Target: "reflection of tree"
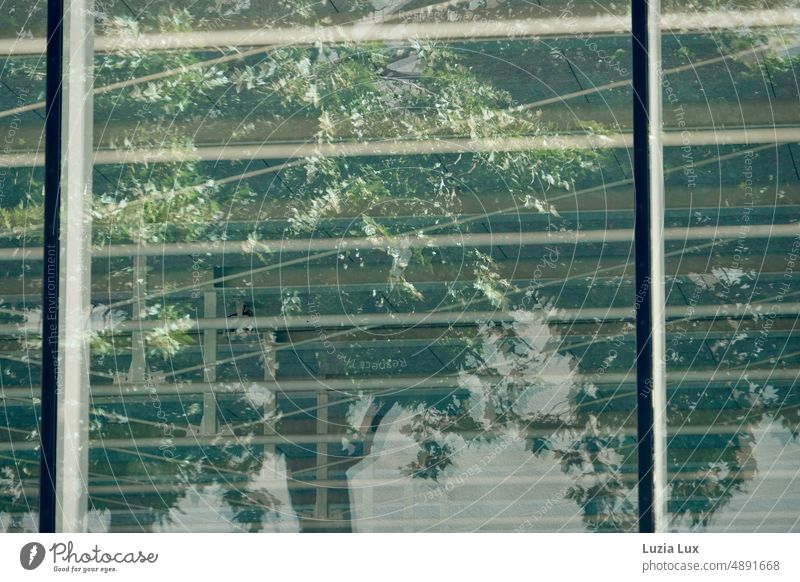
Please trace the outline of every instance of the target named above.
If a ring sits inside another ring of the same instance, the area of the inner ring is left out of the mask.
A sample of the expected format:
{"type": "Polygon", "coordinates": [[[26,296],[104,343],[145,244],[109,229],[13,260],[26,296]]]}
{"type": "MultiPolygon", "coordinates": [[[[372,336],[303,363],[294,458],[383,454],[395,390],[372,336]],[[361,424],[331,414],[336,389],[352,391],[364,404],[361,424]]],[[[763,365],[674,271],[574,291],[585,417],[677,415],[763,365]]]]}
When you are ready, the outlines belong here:
{"type": "Polygon", "coordinates": [[[683,523],[692,528],[702,528],[708,526],[714,516],[730,502],[735,494],[746,493],[759,468],[753,455],[757,440],[754,430],[764,423],[776,423],[783,427],[797,440],[797,412],[800,401],[797,392],[789,385],[776,386],[769,383],[758,383],[747,380],[746,375],[741,379],[724,387],[685,388],[672,396],[670,404],[670,425],[679,428],[699,423],[705,430],[701,435],[676,435],[671,437],[668,462],[676,469],[670,483],[670,509],[676,523],[683,523]]]}
{"type": "MultiPolygon", "coordinates": [[[[236,118],[224,140],[261,143],[266,135],[292,143],[304,140],[323,146],[379,139],[421,141],[467,139],[491,143],[509,138],[547,135],[552,129],[537,112],[525,109],[507,92],[474,71],[477,56],[454,43],[413,42],[390,44],[369,43],[277,48],[263,55],[197,68],[202,56],[189,52],[125,50],[103,54],[97,64],[97,87],[127,80],[133,70],[143,75],[175,68],[180,74],[96,96],[97,116],[128,116],[143,123],[112,135],[111,146],[189,151],[196,145],[188,134],[228,112],[258,112],[242,124],[236,118]]],[[[144,245],[244,237],[270,261],[270,251],[259,246],[258,224],[286,216],[285,238],[305,238],[335,226],[336,219],[360,217],[343,236],[367,236],[390,261],[388,303],[414,311],[427,297],[405,275],[413,266],[433,269],[432,255],[409,243],[419,228],[405,219],[409,215],[425,218],[435,233],[457,233],[470,184],[502,193],[507,208],[559,218],[558,209],[547,200],[551,192],[570,190],[603,162],[599,153],[581,149],[504,150],[500,147],[454,155],[423,154],[385,157],[308,156],[275,171],[282,188],[257,191],[258,186],[208,175],[209,166],[194,161],[108,166],[95,170],[92,242],[99,248],[124,241],[144,245]],[[228,223],[247,219],[243,232],[229,232],[228,223]]],[[[416,479],[438,480],[459,453],[449,436],[458,434],[468,442],[491,441],[510,434],[525,434],[532,454],[552,459],[574,479],[568,495],[579,506],[588,529],[602,531],[631,530],[635,525],[634,441],[619,429],[631,427],[630,409],[609,408],[594,386],[579,379],[579,363],[557,349],[560,341],[538,307],[531,312],[517,311],[511,323],[479,325],[461,367],[458,392],[448,399],[401,395],[370,399],[358,426],[352,426],[353,451],[341,459],[341,467],[351,466],[371,453],[372,438],[389,408],[397,403],[414,413],[403,430],[419,444],[418,454],[402,471],[416,479]]],[[[256,531],[279,510],[279,498],[265,489],[249,490],[247,477],[259,473],[271,454],[247,442],[276,420],[264,418],[254,406],[246,407],[243,426],[232,431],[235,445],[180,449],[178,457],[92,453],[91,471],[124,482],[145,475],[149,482],[175,484],[185,488],[124,496],[124,500],[148,512],[153,523],[163,521],[194,484],[226,486],[223,498],[239,521],[256,531]]],[[[757,394],[736,394],[740,411],[729,418],[743,430],[720,447],[693,446],[672,448],[670,464],[687,467],[692,476],[673,480],[674,513],[704,525],[744,485],[751,467],[749,427],[765,415],[757,394]]],[[[150,374],[172,367],[194,341],[187,322],[193,306],[170,301],[166,298],[126,317],[163,320],[164,325],[144,336],[150,374]]],[[[472,279],[469,292],[449,284],[447,308],[485,303],[496,309],[509,309],[509,296],[519,291],[489,255],[473,250],[464,261],[472,279]]],[[[94,407],[90,438],[149,439],[164,432],[159,423],[140,422],[155,416],[151,402],[94,407]]],[[[94,369],[113,366],[124,370],[125,353],[133,349],[131,337],[109,331],[93,336],[94,369]]],[[[200,403],[163,402],[164,421],[179,436],[193,436],[202,416],[200,403]]],[[[26,215],[40,213],[39,188],[30,187],[19,207],[1,211],[0,220],[9,231],[25,226],[26,215]]],[[[151,21],[163,33],[203,28],[185,10],[166,11],[151,21]]],[[[100,18],[104,33],[131,37],[145,31],[132,18],[100,18]]],[[[682,392],[675,411],[678,422],[701,403],[713,404],[706,391],[682,392]]],[[[781,407],[779,420],[797,434],[797,407],[781,407]]],[[[313,19],[313,2],[291,3],[301,20],[313,19]]],[[[93,496],[93,509],[119,511],[120,502],[93,496]]],[[[20,475],[4,472],[3,490],[16,488],[20,475]]],[[[500,55],[511,43],[498,41],[493,46],[500,55]]],[[[775,397],[783,401],[791,396],[781,391],[775,397]]]]}
{"type": "Polygon", "coordinates": [[[459,376],[459,389],[450,400],[433,404],[424,398],[413,401],[403,398],[403,405],[411,412],[409,421],[400,431],[413,436],[420,448],[416,458],[401,470],[412,478],[436,480],[442,477],[459,453],[453,446],[449,435],[457,435],[467,443],[493,442],[523,436],[531,453],[560,464],[564,472],[572,477],[572,484],[565,496],[578,504],[588,528],[597,531],[627,531],[635,528],[638,513],[632,499],[635,489],[635,477],[625,473],[633,467],[634,438],[621,434],[621,427],[631,424],[630,410],[620,413],[604,411],[592,395],[597,388],[579,380],[576,363],[572,357],[559,352],[559,339],[545,321],[544,310],[538,308],[532,311],[516,311],[512,323],[479,325],[459,376]]]}
{"type": "MultiPolygon", "coordinates": [[[[513,323],[480,325],[458,383],[468,395],[431,406],[423,399],[404,403],[412,419],[400,430],[413,436],[420,447],[416,459],[401,469],[412,478],[427,480],[447,479],[447,469],[456,462],[461,451],[453,447],[450,435],[458,435],[469,443],[496,441],[524,433],[531,453],[558,463],[573,482],[565,495],[578,505],[587,528],[593,531],[633,531],[637,525],[635,427],[634,392],[620,389],[611,396],[601,395],[596,386],[579,378],[581,363],[559,352],[560,339],[545,321],[541,308],[530,312],[517,312],[513,323]],[[616,399],[631,403],[615,406],[608,401],[616,399]]],[[[739,494],[746,493],[758,469],[753,453],[756,442],[754,431],[763,421],[780,423],[797,439],[798,392],[789,386],[780,387],[743,380],[732,385],[708,384],[694,388],[685,386],[670,392],[670,439],[668,448],[670,513],[675,526],[703,529],[739,494]]]]}
{"type": "MultiPolygon", "coordinates": [[[[263,123],[278,127],[291,118],[293,126],[306,129],[309,138],[321,145],[356,139],[491,139],[540,134],[548,128],[533,112],[515,111],[512,96],[476,76],[458,51],[437,43],[415,43],[392,46],[373,44],[281,48],[270,51],[267,58],[191,69],[199,59],[190,53],[121,52],[104,55],[97,67],[98,85],[124,80],[133,63],[143,73],[185,66],[186,72],[115,94],[99,95],[96,111],[147,110],[146,130],[111,138],[124,147],[192,148],[192,144],[175,126],[205,122],[209,111],[222,112],[256,103],[263,123]]],[[[203,177],[203,168],[194,162],[104,167],[96,184],[93,216],[96,246],[128,241],[144,244],[226,237],[217,224],[257,208],[256,221],[269,220],[289,209],[289,236],[305,236],[326,221],[371,206],[380,206],[386,218],[364,218],[360,234],[379,239],[408,233],[408,226],[394,220],[401,212],[456,220],[460,208],[458,170],[495,181],[506,194],[509,205],[558,214],[542,197],[551,188],[571,188],[576,178],[594,169],[596,154],[580,150],[540,150],[532,151],[490,151],[436,159],[434,172],[418,172],[420,161],[411,157],[356,161],[342,157],[310,157],[281,171],[280,180],[290,198],[258,197],[249,187],[225,188],[203,177]]],[[[246,444],[241,452],[234,446],[221,448],[214,458],[196,458],[193,452],[181,450],[180,461],[165,458],[93,459],[93,467],[123,480],[129,475],[145,474],[152,482],[206,483],[225,482],[229,471],[247,475],[260,472],[266,453],[249,450],[246,444]]],[[[164,320],[164,327],[145,335],[150,371],[156,372],[159,357],[170,366],[183,347],[193,343],[181,322],[187,314],[187,307],[155,303],[136,316],[164,320]]],[[[454,416],[450,407],[440,410],[420,403],[420,422],[408,429],[420,439],[422,451],[414,474],[435,477],[450,450],[438,446],[432,427],[454,416]]],[[[92,438],[146,438],[158,433],[158,428],[132,419],[153,417],[146,404],[125,412],[126,422],[114,422],[113,416],[94,416],[92,438]]],[[[255,528],[277,502],[268,491],[253,495],[234,485],[223,496],[238,518],[255,528]]],[[[402,275],[409,264],[426,261],[425,253],[387,243],[385,251],[394,260],[390,283],[399,295],[391,299],[407,302],[424,298],[402,275]]],[[[476,256],[476,288],[493,302],[501,300],[502,282],[488,256],[476,256]]],[[[154,520],[166,519],[183,492],[170,492],[133,497],[140,506],[151,509],[154,520]]],[[[161,409],[168,414],[168,423],[191,435],[190,425],[199,423],[197,409],[165,402],[161,409]]],[[[126,336],[105,333],[95,337],[96,356],[108,360],[130,347],[126,336]]],[[[183,11],[159,19],[160,30],[190,27],[190,17],[183,11]]],[[[103,23],[109,33],[134,36],[140,30],[119,17],[103,23]]],[[[256,418],[248,428],[230,435],[245,443],[249,436],[264,433],[256,418]]],[[[243,124],[238,137],[246,140],[261,134],[258,125],[243,124]]],[[[93,498],[94,508],[115,508],[93,498]]],[[[369,442],[360,446],[362,454],[369,453],[369,442]]],[[[255,231],[247,236],[256,243],[259,235],[255,231]]],[[[478,426],[462,414],[462,423],[478,426]]]]}
{"type": "Polygon", "coordinates": [[[24,474],[27,462],[24,458],[20,458],[13,464],[5,464],[0,467],[0,531],[11,533],[25,531],[23,522],[27,516],[19,510],[32,510],[25,498],[23,479],[29,480],[24,474]]]}
{"type": "Polygon", "coordinates": [[[114,411],[122,407],[114,402],[92,408],[91,438],[100,441],[111,439],[129,439],[134,448],[121,450],[111,446],[93,450],[90,460],[90,471],[95,486],[119,486],[122,497],[100,493],[90,497],[91,508],[100,512],[110,510],[112,529],[149,529],[154,526],[167,526],[172,522],[180,520],[180,504],[190,492],[220,491],[220,500],[229,507],[234,519],[252,531],[258,531],[265,522],[276,517],[282,502],[258,483],[261,470],[275,471],[273,455],[249,441],[252,436],[252,426],[272,427],[277,417],[262,414],[244,398],[238,400],[237,405],[251,428],[226,435],[239,437],[223,443],[206,446],[176,447],[174,440],[182,437],[200,436],[199,428],[202,418],[202,403],[192,399],[178,401],[151,393],[143,402],[125,398],[124,408],[129,416],[123,416],[114,411]],[[157,446],[143,446],[141,441],[155,438],[160,440],[157,446]],[[140,486],[141,493],[129,492],[129,485],[140,486]]]}

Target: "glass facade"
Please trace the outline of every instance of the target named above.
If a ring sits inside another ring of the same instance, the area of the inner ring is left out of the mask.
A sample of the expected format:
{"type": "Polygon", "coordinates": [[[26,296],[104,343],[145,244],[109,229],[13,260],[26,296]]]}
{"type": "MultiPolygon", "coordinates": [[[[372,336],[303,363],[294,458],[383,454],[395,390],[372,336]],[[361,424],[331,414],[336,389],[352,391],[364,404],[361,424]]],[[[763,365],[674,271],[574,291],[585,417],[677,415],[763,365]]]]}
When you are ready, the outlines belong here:
{"type": "MultiPolygon", "coordinates": [[[[797,225],[798,134],[797,44],[792,27],[778,26],[758,29],[742,28],[663,35],[663,68],[677,70],[664,85],[666,227],[710,232],[702,237],[681,236],[667,243],[667,338],[669,510],[672,526],[679,531],[798,531],[800,510],[798,462],[797,311],[798,278],[795,271],[800,241],[797,225]],[[686,138],[692,134],[710,136],[698,143],[686,138]]],[[[680,2],[664,10],[668,14],[687,9],[680,2]]],[[[735,2],[743,11],[755,8],[749,3],[735,2]]]]}
{"type": "Polygon", "coordinates": [[[2,235],[0,239],[0,327],[0,458],[0,531],[35,531],[38,526],[38,505],[40,409],[42,282],[43,265],[41,258],[43,213],[42,208],[43,169],[36,164],[18,162],[21,156],[35,157],[43,152],[44,111],[30,106],[45,98],[44,50],[28,50],[24,57],[8,56],[22,42],[17,33],[23,29],[40,38],[46,33],[46,2],[18,1],[0,23],[0,43],[5,54],[0,65],[0,137],[0,215],[2,235]]]}
{"type": "MultiPolygon", "coordinates": [[[[603,1],[453,0],[203,1],[186,4],[72,0],[66,3],[63,93],[58,476],[59,529],[120,532],[273,531],[287,532],[636,531],[640,520],[640,459],[637,427],[637,313],[643,291],[635,286],[634,101],[630,5],[603,1]]],[[[680,531],[798,531],[799,523],[796,261],[800,255],[796,207],[800,200],[796,2],[663,2],[658,67],[662,105],[649,113],[664,124],[652,143],[663,179],[649,194],[664,199],[663,281],[666,297],[664,348],[666,427],[650,431],[666,445],[665,510],[659,528],[680,531]]],[[[0,530],[35,532],[38,526],[42,320],[46,4],[14,0],[11,19],[0,25],[1,228],[0,365],[0,530]]]]}

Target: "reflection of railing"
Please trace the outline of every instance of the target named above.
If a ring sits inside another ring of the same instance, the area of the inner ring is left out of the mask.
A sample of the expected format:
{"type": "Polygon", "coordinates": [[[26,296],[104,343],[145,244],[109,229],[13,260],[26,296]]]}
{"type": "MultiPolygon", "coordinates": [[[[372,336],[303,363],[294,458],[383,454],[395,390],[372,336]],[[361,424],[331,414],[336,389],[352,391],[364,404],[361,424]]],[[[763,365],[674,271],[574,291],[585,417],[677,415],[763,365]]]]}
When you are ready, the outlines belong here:
{"type": "MultiPolygon", "coordinates": [[[[222,447],[230,445],[284,445],[341,444],[343,434],[289,434],[275,436],[253,435],[225,435],[178,437],[172,438],[170,443],[177,448],[205,447],[209,448],[222,447]]],[[[668,436],[699,436],[718,435],[725,436],[740,435],[743,430],[742,425],[683,425],[679,427],[669,427],[668,436]]],[[[114,438],[90,440],[89,445],[92,449],[112,448],[159,449],[164,443],[164,438],[114,438]]],[[[0,442],[0,451],[29,451],[38,449],[38,443],[29,441],[0,442]]],[[[548,437],[553,435],[554,428],[535,429],[530,427],[526,432],[531,437],[548,437]]],[[[636,427],[621,427],[613,431],[614,436],[636,438],[636,427]]],[[[479,432],[461,432],[460,435],[467,439],[486,436],[479,432]]],[[[352,438],[351,442],[361,442],[352,438]]]]}
{"type": "MultiPolygon", "coordinates": [[[[184,382],[151,384],[146,387],[142,384],[92,384],[91,391],[93,397],[124,398],[138,397],[146,398],[150,392],[172,396],[212,394],[240,394],[253,387],[285,393],[330,391],[344,393],[350,390],[369,392],[417,390],[453,390],[459,387],[457,376],[394,376],[389,377],[368,377],[348,379],[333,378],[304,380],[286,379],[277,381],[215,382],[184,382]]],[[[668,378],[669,383],[719,383],[740,381],[746,378],[755,381],[771,380],[778,381],[792,381],[800,377],[800,368],[736,370],[732,368],[678,370],[671,367],[668,378]]],[[[595,384],[610,385],[632,384],[635,380],[635,372],[617,372],[609,371],[601,375],[574,375],[575,382],[590,381],[595,384]]],[[[38,388],[2,388],[0,395],[7,400],[18,399],[30,402],[31,396],[38,396],[38,388]]]]}
{"type": "MultiPolygon", "coordinates": [[[[97,150],[93,160],[95,165],[198,161],[231,161],[312,157],[391,156],[483,152],[586,148],[592,149],[627,148],[632,145],[632,135],[625,133],[610,133],[606,135],[593,134],[551,135],[528,137],[491,137],[471,139],[454,137],[431,140],[396,140],[334,143],[298,143],[214,146],[204,146],[187,149],[178,148],[158,150],[137,149],[97,150]]],[[[800,141],[800,128],[775,127],[768,129],[753,128],[749,129],[691,130],[665,132],[663,139],[664,146],[718,146],[790,143],[800,141]]],[[[12,153],[0,155],[0,167],[27,167],[43,165],[43,156],[38,153],[12,153]]]]}
{"type": "MultiPolygon", "coordinates": [[[[266,240],[257,242],[232,240],[219,242],[169,243],[149,245],[119,244],[96,250],[94,256],[105,259],[138,256],[176,256],[197,253],[219,255],[245,254],[249,256],[258,253],[271,254],[333,251],[340,252],[356,249],[384,249],[392,245],[402,245],[411,248],[456,248],[467,247],[540,245],[629,242],[633,240],[633,229],[609,229],[605,230],[583,230],[540,232],[508,232],[472,233],[395,237],[356,237],[266,240]]],[[[742,235],[742,225],[716,225],[711,226],[673,227],[663,229],[665,241],[703,240],[738,240],[742,235]]],[[[800,224],[796,223],[781,224],[747,225],[747,238],[786,238],[800,236],[800,224]]],[[[24,261],[41,260],[41,249],[2,248],[0,252],[0,260],[11,261],[24,261]]]]}
{"type": "MultiPolygon", "coordinates": [[[[393,328],[413,326],[473,326],[482,322],[511,322],[519,319],[519,313],[511,311],[473,311],[463,312],[447,312],[303,316],[281,317],[261,317],[203,318],[190,320],[189,330],[218,330],[241,329],[251,331],[336,329],[354,329],[393,328]]],[[[696,305],[691,312],[691,320],[726,318],[757,318],[773,312],[776,317],[800,314],[800,303],[764,303],[717,305],[696,305]]],[[[632,308],[587,308],[554,310],[543,317],[547,323],[558,323],[612,321],[627,321],[633,319],[636,311],[632,308]]],[[[118,333],[153,330],[163,326],[163,320],[122,321],[111,328],[105,327],[103,323],[96,324],[95,331],[113,330],[118,333]]],[[[16,336],[22,333],[34,334],[39,333],[39,326],[20,324],[0,324],[0,335],[16,336]]],[[[686,306],[671,306],[666,309],[667,321],[687,321],[686,306]]]]}
{"type": "MultiPolygon", "coordinates": [[[[94,42],[95,51],[202,49],[225,47],[261,46],[268,47],[313,45],[318,42],[331,43],[398,41],[413,39],[417,41],[532,38],[574,36],[580,34],[605,35],[626,34],[631,30],[630,16],[602,14],[587,16],[573,16],[569,13],[558,17],[512,20],[480,20],[397,23],[385,24],[368,17],[360,23],[330,27],[298,27],[182,32],[159,33],[114,37],[97,37],[94,42]]],[[[719,11],[662,14],[661,27],[664,32],[708,32],[718,30],[743,28],[751,29],[785,26],[795,26],[800,19],[800,11],[787,8],[769,10],[719,11]]],[[[5,39],[0,42],[0,55],[42,54],[44,50],[44,39],[5,39]]]]}

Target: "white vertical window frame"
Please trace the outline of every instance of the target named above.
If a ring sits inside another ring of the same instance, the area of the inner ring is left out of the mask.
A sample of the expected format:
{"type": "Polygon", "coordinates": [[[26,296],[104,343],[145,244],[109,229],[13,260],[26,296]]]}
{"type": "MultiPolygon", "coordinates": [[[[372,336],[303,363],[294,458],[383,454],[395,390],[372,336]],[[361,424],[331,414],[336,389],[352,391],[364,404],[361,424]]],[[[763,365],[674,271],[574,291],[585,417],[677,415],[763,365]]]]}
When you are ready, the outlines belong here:
{"type": "Polygon", "coordinates": [[[90,290],[91,286],[91,215],[93,151],[93,79],[94,29],[93,0],[66,0],[64,8],[64,48],[62,96],[61,259],[61,303],[58,381],[59,402],[58,409],[57,495],[56,532],[83,532],[87,530],[88,490],[89,416],[90,387],[89,383],[91,324],[90,290]]]}
{"type": "Polygon", "coordinates": [[[668,519],[667,504],[668,498],[666,392],[666,349],[665,312],[666,308],[664,248],[665,191],[663,164],[663,123],[661,37],[661,17],[660,0],[649,0],[648,5],[648,69],[649,149],[650,182],[651,266],[652,375],[653,403],[653,473],[654,489],[653,493],[655,532],[668,532],[668,519]]]}

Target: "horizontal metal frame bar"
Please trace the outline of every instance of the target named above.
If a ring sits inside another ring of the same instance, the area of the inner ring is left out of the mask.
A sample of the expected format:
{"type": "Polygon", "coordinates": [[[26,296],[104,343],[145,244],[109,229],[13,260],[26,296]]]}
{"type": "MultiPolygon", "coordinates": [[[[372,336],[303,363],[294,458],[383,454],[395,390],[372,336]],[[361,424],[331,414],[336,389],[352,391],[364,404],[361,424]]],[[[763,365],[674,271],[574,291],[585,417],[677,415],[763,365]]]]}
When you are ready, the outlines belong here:
{"type": "MultiPolygon", "coordinates": [[[[446,525],[448,532],[460,532],[505,533],[519,529],[529,532],[586,532],[586,525],[577,509],[570,510],[575,514],[572,522],[565,522],[564,516],[554,509],[537,514],[534,526],[524,526],[525,520],[518,516],[505,517],[496,515],[490,518],[457,516],[441,517],[415,517],[411,518],[400,516],[390,518],[364,516],[355,520],[361,532],[439,532],[446,525]]],[[[731,533],[738,532],[744,533],[765,532],[788,533],[795,524],[794,514],[787,518],[786,512],[777,508],[768,512],[742,510],[736,511],[736,520],[725,526],[725,532],[731,533]],[[769,521],[765,522],[765,515],[769,517],[769,521]],[[787,529],[778,529],[782,525],[787,529]]],[[[174,523],[170,531],[188,533],[217,533],[233,527],[238,532],[250,531],[248,525],[258,520],[229,521],[215,512],[201,522],[194,520],[174,523]]],[[[352,527],[351,521],[333,517],[324,520],[305,515],[297,517],[315,530],[330,530],[337,533],[346,527],[352,527]]],[[[110,531],[121,533],[137,533],[150,532],[152,527],[134,522],[127,527],[116,526],[110,531]]],[[[589,513],[586,519],[599,523],[609,520],[619,520],[620,515],[589,513]]],[[[124,502],[126,509],[106,511],[131,516],[131,503],[124,502]]],[[[141,515],[152,516],[152,508],[141,508],[141,515]]],[[[7,514],[21,516],[28,515],[29,511],[7,514]]],[[[271,532],[271,526],[267,524],[262,531],[271,532]]],[[[295,518],[293,513],[286,516],[287,521],[295,518]]],[[[539,499],[543,507],[547,500],[539,499]]],[[[571,501],[573,509],[578,507],[571,501]]],[[[570,483],[564,480],[564,487],[570,483]]],[[[717,531],[714,527],[708,531],[717,531]]]]}
{"type": "MultiPolygon", "coordinates": [[[[111,52],[131,50],[189,50],[208,49],[217,50],[221,47],[286,46],[304,46],[319,43],[387,42],[408,40],[437,41],[562,37],[581,34],[602,35],[625,35],[631,32],[630,16],[626,15],[600,14],[589,16],[534,18],[515,20],[500,20],[437,22],[383,23],[370,19],[346,25],[323,27],[302,26],[279,28],[241,29],[141,34],[136,36],[100,36],[95,39],[95,52],[111,52]]],[[[663,31],[676,33],[709,32],[747,28],[795,27],[800,25],[800,10],[787,8],[738,11],[716,11],[663,14],[661,23],[663,31]]],[[[45,40],[40,38],[0,39],[0,56],[40,55],[44,52],[45,40]]]]}
{"type": "MultiPolygon", "coordinates": [[[[270,254],[377,249],[381,250],[398,246],[412,248],[437,248],[542,245],[591,243],[624,243],[633,241],[633,229],[606,229],[545,232],[517,232],[473,233],[418,236],[414,233],[390,237],[314,238],[250,241],[226,241],[183,243],[169,243],[148,245],[122,244],[94,249],[94,258],[119,258],[137,256],[221,255],[230,254],[270,254]]],[[[790,238],[800,235],[800,222],[784,224],[678,227],[664,228],[664,239],[668,241],[701,240],[737,240],[741,238],[790,238]]],[[[1,248],[0,261],[27,261],[42,260],[41,248],[1,248]]]]}
{"type": "MultiPolygon", "coordinates": [[[[148,397],[152,394],[171,396],[200,395],[212,393],[219,395],[244,393],[252,388],[265,389],[273,392],[288,393],[328,391],[346,393],[353,390],[362,392],[404,391],[442,389],[451,390],[459,387],[458,376],[393,376],[338,379],[315,379],[303,380],[291,379],[271,381],[169,383],[103,385],[93,384],[91,388],[91,397],[148,397]]],[[[678,370],[668,371],[667,382],[671,385],[693,383],[716,383],[746,381],[786,381],[793,382],[800,379],[800,368],[784,369],[748,369],[678,370]]],[[[607,372],[603,374],[575,374],[575,383],[589,382],[604,385],[635,384],[635,371],[624,372],[607,372]]],[[[5,388],[0,391],[0,398],[25,398],[38,397],[38,387],[30,388],[5,388]]]]}
{"type": "MultiPolygon", "coordinates": [[[[200,483],[141,483],[131,484],[123,482],[118,485],[89,485],[89,495],[123,495],[177,493],[189,491],[201,491],[206,487],[220,487],[224,490],[232,490],[247,493],[258,489],[258,485],[252,486],[246,482],[226,481],[221,483],[212,481],[200,483]]],[[[286,476],[286,485],[289,490],[348,489],[348,481],[344,479],[303,480],[286,476]]],[[[495,476],[470,476],[469,486],[496,485],[501,481],[503,485],[514,484],[532,485],[530,476],[512,475],[503,477],[495,476]]],[[[568,483],[571,477],[559,472],[552,475],[544,475],[536,479],[537,484],[549,483],[553,484],[568,483]]],[[[366,478],[358,480],[358,489],[366,487],[391,486],[391,478],[366,478]]],[[[688,471],[673,474],[671,477],[682,480],[690,480],[707,478],[707,471],[688,471]]],[[[767,477],[786,479],[796,477],[796,472],[788,469],[778,470],[771,468],[767,477]]],[[[759,472],[753,469],[743,469],[734,473],[739,477],[745,479],[753,479],[759,472]]],[[[634,473],[622,473],[618,477],[622,482],[635,483],[638,479],[634,473]]],[[[39,492],[33,487],[24,489],[27,496],[36,498],[39,492]]],[[[800,500],[800,496],[794,498],[800,500]]]]}
{"type": "MultiPolygon", "coordinates": [[[[228,54],[223,56],[201,61],[187,66],[164,70],[148,75],[126,79],[122,81],[101,86],[95,88],[93,92],[95,96],[153,81],[169,78],[189,71],[240,60],[264,52],[264,48],[258,48],[228,54]]],[[[555,97],[547,98],[513,107],[509,112],[513,113],[557,103],[561,103],[576,98],[630,85],[631,79],[622,80],[595,86],[555,97]]],[[[690,71],[696,73],[698,69],[727,60],[756,55],[766,51],[770,47],[760,46],[699,61],[663,70],[662,74],[667,75],[690,71]]],[[[0,119],[15,116],[26,112],[44,108],[45,103],[40,101],[0,111],[0,119]]],[[[796,46],[791,44],[785,47],[788,50],[796,46]]]]}
{"type": "MultiPolygon", "coordinates": [[[[177,437],[170,437],[168,440],[162,437],[128,438],[107,438],[100,440],[89,440],[89,447],[93,449],[112,448],[158,449],[167,443],[171,447],[179,448],[200,447],[223,447],[231,445],[249,446],[272,445],[293,445],[341,444],[344,434],[297,434],[275,435],[221,435],[177,437]]],[[[742,426],[738,424],[730,425],[683,425],[669,429],[669,436],[708,436],[712,430],[714,435],[736,435],[742,432],[742,426]]],[[[26,441],[0,442],[0,451],[25,451],[36,450],[38,442],[26,441]]],[[[637,432],[635,427],[621,427],[612,433],[621,437],[635,437],[637,432]]],[[[528,429],[528,436],[550,436],[556,431],[552,428],[528,429]]],[[[475,432],[473,433],[460,433],[466,439],[480,436],[485,433],[475,432]]],[[[350,441],[357,442],[357,438],[350,441]]]]}
{"type": "MultiPolygon", "coordinates": [[[[461,312],[456,310],[414,313],[383,313],[352,315],[322,315],[257,317],[228,317],[188,319],[185,328],[190,331],[243,329],[255,331],[381,328],[392,328],[414,326],[472,326],[481,322],[511,322],[519,320],[519,312],[498,310],[461,312]]],[[[800,303],[715,304],[689,306],[669,306],[665,311],[667,320],[674,320],[729,317],[759,317],[774,313],[776,317],[797,316],[800,312],[800,303]]],[[[556,309],[544,314],[544,322],[551,323],[618,321],[629,321],[635,318],[635,310],[632,306],[619,308],[608,307],[602,308],[556,309]]],[[[155,330],[167,324],[164,320],[124,320],[113,327],[114,333],[155,330]]],[[[21,324],[0,324],[0,335],[37,334],[41,331],[38,325],[21,324]]],[[[101,322],[96,322],[92,329],[96,331],[113,331],[101,322]]]]}
{"type": "MultiPolygon", "coordinates": [[[[122,495],[178,493],[190,491],[200,491],[206,487],[220,485],[226,490],[240,491],[244,493],[258,489],[258,485],[249,486],[247,482],[227,482],[217,484],[213,482],[199,484],[193,483],[161,483],[145,484],[90,485],[88,489],[90,495],[122,495]]],[[[335,479],[313,480],[299,480],[286,476],[286,485],[289,490],[344,489],[348,488],[348,481],[335,479]]],[[[471,477],[469,481],[471,486],[490,485],[497,485],[499,477],[471,477]]],[[[380,486],[386,486],[390,484],[390,479],[374,479],[359,479],[358,483],[359,487],[380,486]]],[[[561,473],[556,475],[548,476],[537,479],[537,483],[566,483],[570,477],[561,473]]],[[[511,476],[502,478],[502,484],[531,484],[530,476],[511,476]]],[[[636,476],[632,474],[621,476],[622,480],[631,483],[636,482],[636,476]]],[[[38,492],[33,488],[25,488],[25,494],[36,499],[38,492]]],[[[693,474],[701,478],[701,473],[697,472],[680,478],[690,479],[693,474]]],[[[756,472],[743,471],[748,477],[756,472]]]]}
{"type": "MultiPolygon", "coordinates": [[[[282,159],[320,157],[340,157],[397,156],[471,153],[549,149],[597,149],[630,148],[633,142],[631,133],[616,133],[607,135],[595,134],[550,135],[498,138],[446,138],[418,140],[404,139],[358,142],[326,143],[320,144],[312,141],[301,143],[269,143],[249,145],[199,146],[189,149],[116,149],[95,151],[94,165],[160,163],[190,161],[234,161],[264,159],[282,159]]],[[[700,129],[665,132],[663,138],[664,147],[746,145],[800,142],[800,128],[790,127],[713,130],[700,129]]],[[[0,154],[0,167],[38,167],[44,163],[41,151],[0,154]]]]}

